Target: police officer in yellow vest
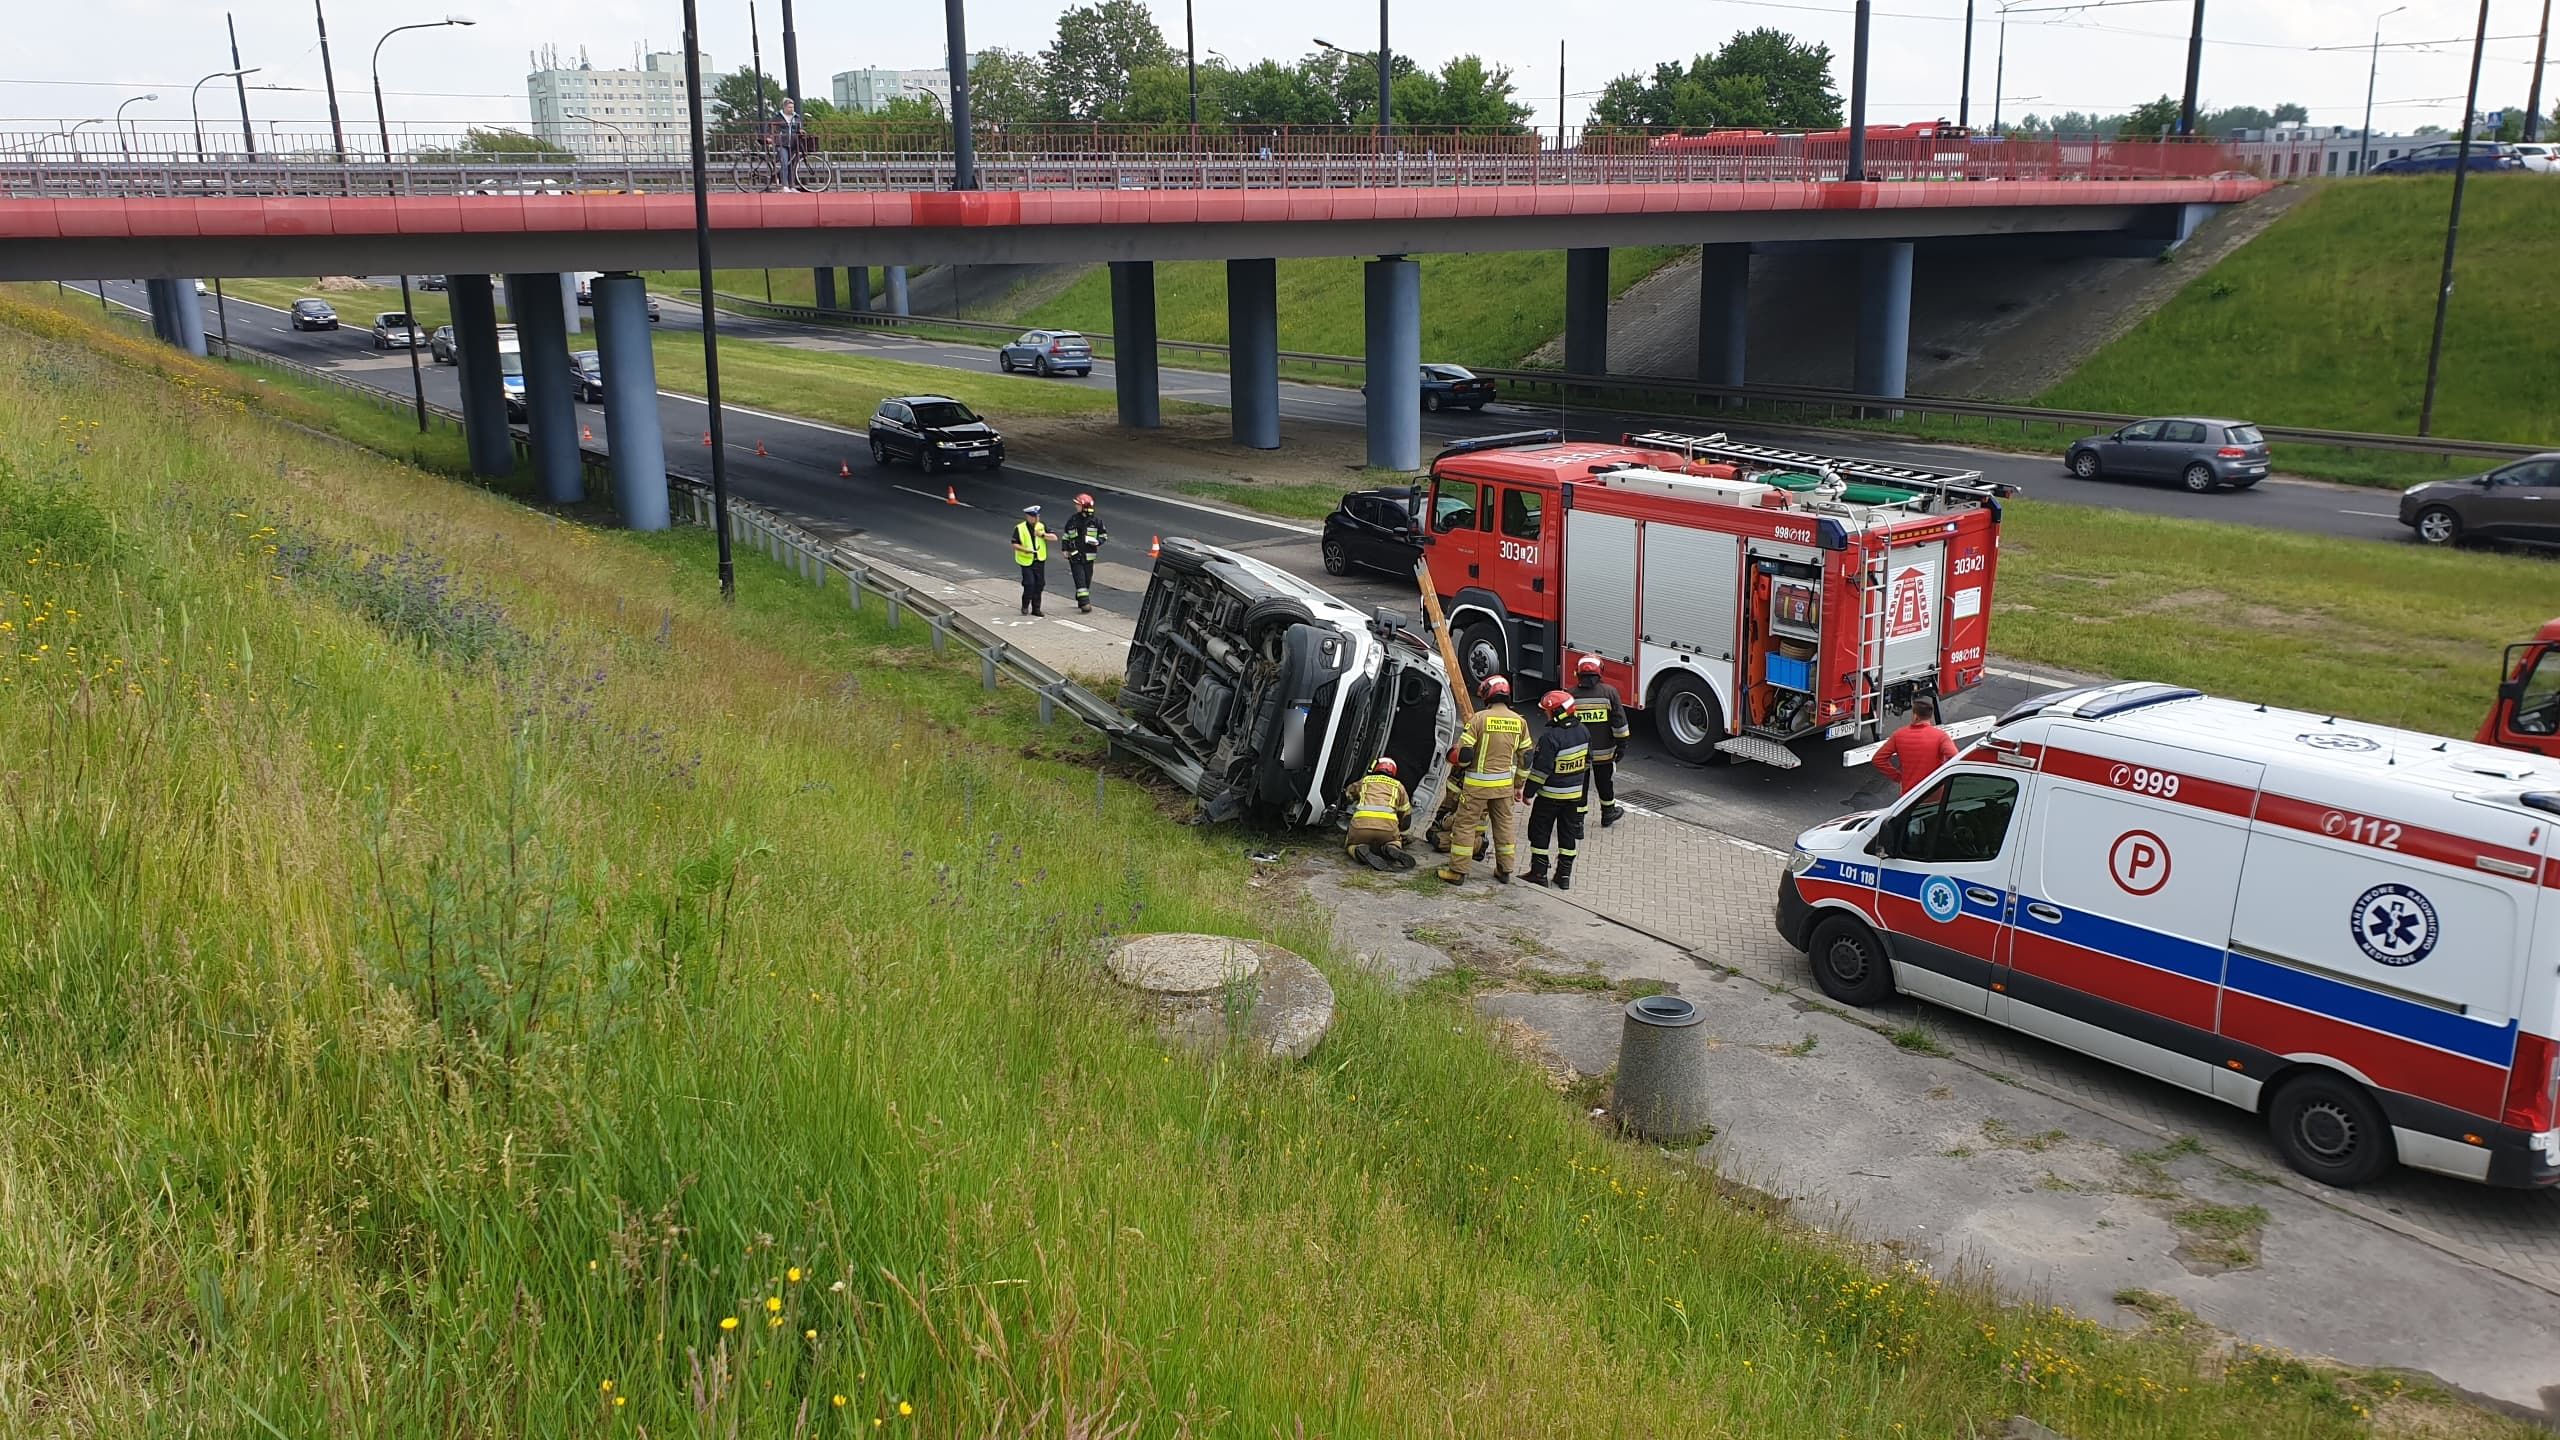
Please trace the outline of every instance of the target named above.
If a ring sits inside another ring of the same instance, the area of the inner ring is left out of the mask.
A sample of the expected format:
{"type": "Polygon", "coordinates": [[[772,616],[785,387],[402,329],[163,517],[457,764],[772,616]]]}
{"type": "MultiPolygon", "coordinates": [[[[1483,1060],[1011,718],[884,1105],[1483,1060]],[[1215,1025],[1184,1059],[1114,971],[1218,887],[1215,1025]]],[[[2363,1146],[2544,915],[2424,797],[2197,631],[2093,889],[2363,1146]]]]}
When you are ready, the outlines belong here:
{"type": "Polygon", "coordinates": [[[1411,817],[1411,802],[1398,776],[1398,765],[1392,758],[1382,757],[1373,762],[1370,773],[1350,787],[1345,796],[1354,805],[1346,840],[1347,853],[1353,859],[1378,870],[1411,871],[1416,862],[1403,846],[1403,832],[1411,817]]]}
{"type": "Polygon", "coordinates": [[[1050,536],[1041,520],[1041,505],[1031,504],[1023,508],[1023,517],[1012,530],[1013,559],[1020,571],[1021,587],[1021,614],[1040,617],[1050,536]]]}
{"type": "Polygon", "coordinates": [[[1510,686],[1502,675],[1487,676],[1480,687],[1480,705],[1457,743],[1463,767],[1461,803],[1447,830],[1446,860],[1437,875],[1451,885],[1464,881],[1475,847],[1479,824],[1491,826],[1497,882],[1508,884],[1514,865],[1516,758],[1527,746],[1526,720],[1507,705],[1510,686]]]}

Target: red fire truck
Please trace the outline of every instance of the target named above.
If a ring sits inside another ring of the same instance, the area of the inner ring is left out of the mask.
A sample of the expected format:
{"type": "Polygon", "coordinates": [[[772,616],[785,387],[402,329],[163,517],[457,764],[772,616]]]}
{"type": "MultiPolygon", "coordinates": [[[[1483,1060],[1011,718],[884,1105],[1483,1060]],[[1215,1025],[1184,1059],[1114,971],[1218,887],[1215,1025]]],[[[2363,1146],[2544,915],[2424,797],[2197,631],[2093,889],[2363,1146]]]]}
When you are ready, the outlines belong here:
{"type": "Polygon", "coordinates": [[[1626,435],[1619,444],[1566,442],[1549,431],[1469,439],[1435,457],[1421,519],[1430,570],[1470,684],[1493,672],[1562,683],[1579,655],[1593,655],[1630,705],[1649,712],[1664,749],[1693,763],[1730,755],[1793,769],[1800,741],[1877,737],[1889,711],[1972,688],[1983,676],[2002,500],[2015,492],[1970,470],[1919,467],[1664,432],[1626,435]]]}

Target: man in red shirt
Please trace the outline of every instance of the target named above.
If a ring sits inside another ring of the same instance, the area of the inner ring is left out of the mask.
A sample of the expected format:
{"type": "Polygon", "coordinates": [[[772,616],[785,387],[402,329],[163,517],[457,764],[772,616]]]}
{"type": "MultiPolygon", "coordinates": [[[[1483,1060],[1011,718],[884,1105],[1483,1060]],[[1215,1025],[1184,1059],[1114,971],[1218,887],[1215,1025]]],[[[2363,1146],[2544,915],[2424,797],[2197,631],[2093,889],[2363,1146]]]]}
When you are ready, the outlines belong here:
{"type": "Polygon", "coordinates": [[[1956,755],[1956,744],[1936,723],[1936,706],[1930,698],[1919,698],[1913,702],[1911,721],[1882,744],[1872,760],[1876,768],[1897,781],[1902,795],[1920,787],[1932,773],[1956,755]]]}

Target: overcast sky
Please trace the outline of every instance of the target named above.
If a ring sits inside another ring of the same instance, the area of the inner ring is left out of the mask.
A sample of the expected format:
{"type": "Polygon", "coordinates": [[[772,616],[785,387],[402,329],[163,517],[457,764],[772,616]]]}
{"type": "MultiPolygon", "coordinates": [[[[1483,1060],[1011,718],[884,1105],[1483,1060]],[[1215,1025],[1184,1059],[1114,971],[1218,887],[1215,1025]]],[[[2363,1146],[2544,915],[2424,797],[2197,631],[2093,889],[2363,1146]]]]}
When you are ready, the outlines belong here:
{"type": "MultiPolygon", "coordinates": [[[[1470,50],[1513,70],[1539,124],[1556,122],[1558,40],[1567,42],[1567,119],[1580,124],[1594,92],[1614,75],[1714,47],[1738,30],[1767,25],[1831,44],[1844,93],[1852,29],[1848,0],[1583,0],[1398,0],[1395,48],[1430,65],[1470,50]]],[[[130,118],[185,123],[191,83],[230,64],[221,7],[206,0],[22,0],[10,7],[11,54],[0,62],[0,129],[27,129],[29,120],[103,116],[125,97],[156,89],[161,99],[132,105],[130,118]]],[[[682,12],[676,0],[458,0],[477,26],[400,35],[386,48],[388,107],[394,120],[524,122],[526,74],[536,47],[556,46],[572,65],[581,46],[598,67],[629,66],[636,47],[678,49],[682,12]]],[[[2190,0],[2016,0],[2008,28],[2005,113],[2115,112],[2182,85],[2190,0]]],[[[2360,124],[2374,14],[2390,4],[2355,0],[2209,0],[2201,89],[2207,105],[2304,103],[2316,124],[2360,124]]],[[[1874,121],[1954,117],[1960,86],[1965,0],[1877,0],[1870,117],[1874,121]]],[[[2459,115],[2477,6],[2467,0],[2413,0],[2386,24],[2376,130],[2451,123],[2459,115]]],[[[918,67],[941,63],[944,33],[940,5],[796,0],[805,93],[826,94],[832,72],[865,66],[918,67]]],[[[1320,34],[1347,47],[1375,47],[1375,10],[1363,0],[1299,0],[1291,5],[1195,0],[1199,46],[1237,59],[1295,58],[1320,34]]],[[[241,63],[263,69],[251,82],[301,88],[249,92],[256,122],[326,119],[311,0],[236,0],[241,63]]],[[[404,0],[325,0],[340,91],[350,119],[370,118],[367,54],[385,28],[446,13],[404,0]]],[[[2523,105],[2544,0],[2492,0],[2480,108],[2523,105]]],[[[970,46],[1038,50],[1051,36],[1059,6],[1030,0],[974,0],[967,20],[970,46]]],[[[703,45],[721,69],[748,61],[747,0],[704,0],[703,45]]],[[[1973,83],[1975,123],[1988,122],[1998,33],[1995,0],[1978,0],[1973,83]]],[[[782,74],[779,0],[759,0],[766,69],[782,74]]],[[[205,114],[237,121],[228,83],[204,86],[205,114]]],[[[1177,50],[1183,42],[1180,5],[1156,0],[1155,12],[1177,50]]]]}

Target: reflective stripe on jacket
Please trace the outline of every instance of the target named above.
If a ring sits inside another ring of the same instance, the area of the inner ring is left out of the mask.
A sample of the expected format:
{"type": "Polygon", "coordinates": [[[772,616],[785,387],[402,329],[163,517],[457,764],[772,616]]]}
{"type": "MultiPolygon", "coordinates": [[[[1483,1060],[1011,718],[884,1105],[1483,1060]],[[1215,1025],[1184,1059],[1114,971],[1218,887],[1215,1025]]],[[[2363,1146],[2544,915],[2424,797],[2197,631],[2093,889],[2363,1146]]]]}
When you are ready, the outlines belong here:
{"type": "Polygon", "coordinates": [[[1019,566],[1026,566],[1045,561],[1048,557],[1048,532],[1033,521],[1017,522],[1013,535],[1014,562],[1019,566]]]}
{"type": "Polygon", "coordinates": [[[1511,788],[1515,783],[1515,758],[1526,740],[1526,723],[1520,715],[1498,701],[1476,712],[1459,740],[1459,752],[1466,765],[1464,786],[1470,790],[1511,788]]]}
{"type": "Polygon", "coordinates": [[[1568,721],[1550,726],[1538,739],[1521,774],[1528,783],[1537,787],[1538,798],[1561,801],[1583,800],[1591,756],[1587,730],[1577,721],[1568,721]]]}
{"type": "Polygon", "coordinates": [[[1574,692],[1576,720],[1588,729],[1592,745],[1592,758],[1599,760],[1612,759],[1631,735],[1627,709],[1620,694],[1609,683],[1594,681],[1577,687],[1574,692]]]}
{"type": "Polygon", "coordinates": [[[1108,532],[1094,515],[1080,513],[1067,523],[1059,536],[1064,552],[1071,558],[1093,559],[1108,539],[1108,532]]]}
{"type": "Polygon", "coordinates": [[[1410,814],[1411,804],[1404,787],[1397,778],[1373,772],[1354,784],[1350,790],[1355,806],[1352,817],[1355,822],[1369,820],[1391,822],[1401,829],[1410,814]]]}

